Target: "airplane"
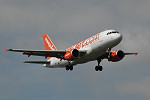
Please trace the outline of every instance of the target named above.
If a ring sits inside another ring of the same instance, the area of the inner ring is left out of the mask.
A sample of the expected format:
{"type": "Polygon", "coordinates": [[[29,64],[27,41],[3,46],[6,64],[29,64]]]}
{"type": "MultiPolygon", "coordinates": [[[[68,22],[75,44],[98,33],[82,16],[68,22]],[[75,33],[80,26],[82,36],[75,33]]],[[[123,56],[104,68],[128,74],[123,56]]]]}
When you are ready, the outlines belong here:
{"type": "Polygon", "coordinates": [[[118,31],[114,30],[106,30],[104,31],[99,33],[77,44],[67,49],[63,50],[57,50],[55,46],[48,36],[47,34],[43,36],[43,38],[46,50],[36,50],[18,49],[5,49],[5,51],[21,52],[25,55],[28,55],[29,58],[31,55],[36,56],[42,56],[46,58],[44,59],[48,58],[48,60],[46,61],[26,61],[23,63],[39,64],[43,64],[44,67],[53,68],[66,68],[66,70],[68,70],[72,71],[74,66],[78,64],[82,64],[87,62],[97,60],[98,64],[95,68],[95,71],[102,71],[103,69],[103,68],[100,64],[103,59],[108,59],[108,61],[115,62],[117,62],[121,60],[127,55],[135,55],[135,56],[139,53],[125,53],[121,50],[111,51],[112,48],[116,46],[121,42],[122,38],[122,36],[118,31]]]}

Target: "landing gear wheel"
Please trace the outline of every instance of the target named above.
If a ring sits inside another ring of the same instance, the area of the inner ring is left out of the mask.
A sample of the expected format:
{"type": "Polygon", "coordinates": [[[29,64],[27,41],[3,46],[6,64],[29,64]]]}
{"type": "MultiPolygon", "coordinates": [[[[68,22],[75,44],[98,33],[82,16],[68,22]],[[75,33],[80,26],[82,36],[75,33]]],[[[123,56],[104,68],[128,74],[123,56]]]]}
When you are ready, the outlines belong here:
{"type": "Polygon", "coordinates": [[[99,71],[102,71],[103,69],[103,67],[101,66],[99,66],[99,71]]]}
{"type": "Polygon", "coordinates": [[[95,69],[97,72],[99,70],[98,66],[96,66],[95,69]]]}
{"type": "Polygon", "coordinates": [[[73,66],[71,64],[70,66],[70,71],[74,70],[73,69],[73,66]]]}
{"type": "Polygon", "coordinates": [[[102,71],[103,69],[103,67],[101,66],[96,66],[95,69],[97,71],[102,71]]]}
{"type": "Polygon", "coordinates": [[[69,70],[69,66],[67,64],[66,68],[67,72],[69,70]]]}
{"type": "Polygon", "coordinates": [[[67,65],[66,68],[67,72],[68,70],[72,71],[73,70],[73,66],[71,65],[67,65]]]}

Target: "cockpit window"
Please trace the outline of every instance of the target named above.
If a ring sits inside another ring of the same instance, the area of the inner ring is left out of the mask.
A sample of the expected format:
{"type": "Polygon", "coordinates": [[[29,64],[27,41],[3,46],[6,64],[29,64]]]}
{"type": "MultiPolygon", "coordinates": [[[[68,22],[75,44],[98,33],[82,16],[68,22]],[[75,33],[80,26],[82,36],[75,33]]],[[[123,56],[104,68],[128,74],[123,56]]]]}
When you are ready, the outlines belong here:
{"type": "Polygon", "coordinates": [[[120,33],[117,31],[113,31],[110,33],[120,33]]]}
{"type": "Polygon", "coordinates": [[[120,33],[117,31],[111,31],[113,32],[108,32],[107,35],[114,33],[120,33]]]}

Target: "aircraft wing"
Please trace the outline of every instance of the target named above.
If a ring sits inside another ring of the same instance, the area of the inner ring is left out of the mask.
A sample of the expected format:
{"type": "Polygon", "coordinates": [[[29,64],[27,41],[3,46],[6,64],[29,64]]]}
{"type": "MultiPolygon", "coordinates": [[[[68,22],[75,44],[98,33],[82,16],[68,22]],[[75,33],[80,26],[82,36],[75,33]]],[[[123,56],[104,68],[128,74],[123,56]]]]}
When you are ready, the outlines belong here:
{"type": "Polygon", "coordinates": [[[126,55],[135,55],[135,56],[139,53],[123,53],[126,55]]]}
{"type": "MultiPolygon", "coordinates": [[[[28,55],[28,57],[32,55],[35,56],[44,56],[45,58],[50,57],[63,58],[64,56],[68,51],[64,50],[34,50],[20,49],[10,49],[6,50],[5,48],[5,52],[8,51],[18,52],[22,52],[24,55],[28,55]]],[[[79,50],[80,54],[80,56],[84,55],[86,52],[87,51],[83,51],[79,50]]]]}
{"type": "MultiPolygon", "coordinates": [[[[109,55],[109,52],[105,52],[102,56],[99,57],[102,59],[108,59],[109,55]]],[[[124,56],[129,55],[135,55],[135,56],[139,53],[123,53],[124,56]]],[[[111,53],[113,53],[112,51],[111,53]]]]}

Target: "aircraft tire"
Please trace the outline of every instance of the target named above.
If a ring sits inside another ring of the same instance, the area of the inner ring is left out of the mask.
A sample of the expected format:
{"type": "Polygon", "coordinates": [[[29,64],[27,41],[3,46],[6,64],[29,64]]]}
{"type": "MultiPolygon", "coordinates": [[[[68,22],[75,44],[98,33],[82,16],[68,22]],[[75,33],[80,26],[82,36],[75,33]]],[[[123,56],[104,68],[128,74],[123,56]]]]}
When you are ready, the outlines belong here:
{"type": "Polygon", "coordinates": [[[103,67],[101,66],[96,66],[95,69],[95,71],[102,71],[103,69],[103,67]]]}
{"type": "Polygon", "coordinates": [[[73,66],[71,65],[69,66],[71,71],[73,70],[73,66]]]}
{"type": "Polygon", "coordinates": [[[97,65],[95,68],[95,71],[98,71],[99,69],[97,65]]]}
{"type": "Polygon", "coordinates": [[[99,66],[99,71],[102,71],[103,69],[103,67],[101,66],[99,66]]]}
{"type": "Polygon", "coordinates": [[[69,66],[67,64],[66,68],[67,72],[69,70],[69,66]]]}

